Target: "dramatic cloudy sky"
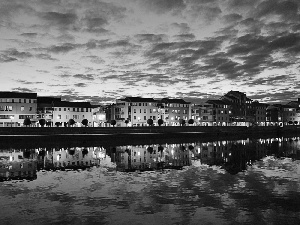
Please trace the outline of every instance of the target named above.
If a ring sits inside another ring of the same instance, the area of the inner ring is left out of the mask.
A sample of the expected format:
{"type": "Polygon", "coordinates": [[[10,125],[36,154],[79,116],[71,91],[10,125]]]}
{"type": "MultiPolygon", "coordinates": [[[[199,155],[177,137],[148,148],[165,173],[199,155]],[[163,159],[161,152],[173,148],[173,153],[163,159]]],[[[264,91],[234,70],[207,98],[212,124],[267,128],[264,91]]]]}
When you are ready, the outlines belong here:
{"type": "Polygon", "coordinates": [[[0,0],[0,90],[5,91],[24,91],[36,92],[41,96],[60,96],[68,100],[86,100],[96,102],[110,101],[123,96],[136,96],[160,98],[165,97],[177,97],[189,100],[210,99],[218,98],[230,90],[244,91],[250,98],[264,102],[270,102],[295,100],[299,97],[300,77],[299,71],[300,53],[300,0],[294,0],[25,0],[0,0]]]}

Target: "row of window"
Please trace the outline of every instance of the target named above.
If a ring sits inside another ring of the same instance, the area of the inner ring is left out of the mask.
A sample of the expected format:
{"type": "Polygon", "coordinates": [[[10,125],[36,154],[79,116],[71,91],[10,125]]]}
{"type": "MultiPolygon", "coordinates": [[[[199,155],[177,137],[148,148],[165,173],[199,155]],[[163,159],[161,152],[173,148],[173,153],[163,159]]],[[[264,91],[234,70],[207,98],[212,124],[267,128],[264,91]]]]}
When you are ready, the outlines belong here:
{"type": "MultiPolygon", "coordinates": [[[[0,113],[0,119],[9,119],[13,120],[15,116],[13,115],[1,115],[0,113]]],[[[35,115],[18,115],[19,119],[23,119],[27,118],[31,119],[35,118],[35,115]]]]}
{"type": "MultiPolygon", "coordinates": [[[[140,120],[142,118],[134,116],[134,120],[138,120],[136,119],[140,120]]],[[[150,116],[150,119],[156,120],[156,116],[150,116]]],[[[144,120],[147,120],[147,118],[148,117],[144,116],[144,120]]]]}
{"type": "MultiPolygon", "coordinates": [[[[149,113],[155,113],[158,111],[155,109],[149,109],[149,113]]],[[[147,109],[144,109],[143,112],[146,113],[147,113],[147,109]]],[[[137,109],[132,110],[135,112],[133,113],[137,113],[137,109]]],[[[140,109],[139,112],[142,113],[142,109],[140,109]]]]}
{"type": "MultiPolygon", "coordinates": [[[[73,114],[72,119],[76,120],[80,119],[80,115],[74,115],[73,114]]],[[[65,115],[65,119],[69,120],[70,119],[71,119],[70,115],[65,115]]],[[[59,119],[63,119],[62,116],[63,115],[58,115],[57,118],[59,119]]],[[[82,115],[82,119],[85,119],[85,115],[82,115]]]]}
{"type": "Polygon", "coordinates": [[[0,99],[0,102],[3,103],[37,103],[37,100],[35,99],[0,99]]]}
{"type": "Polygon", "coordinates": [[[90,108],[54,108],[54,111],[71,111],[71,109],[74,113],[76,111],[79,112],[92,112],[92,109],[90,108]]]}
{"type": "MultiPolygon", "coordinates": [[[[0,111],[12,111],[13,110],[13,106],[9,105],[0,105],[0,111]]],[[[20,111],[24,111],[25,109],[24,105],[23,107],[22,105],[20,108],[20,111]]],[[[33,107],[30,106],[29,109],[29,111],[32,111],[33,107]]]]}

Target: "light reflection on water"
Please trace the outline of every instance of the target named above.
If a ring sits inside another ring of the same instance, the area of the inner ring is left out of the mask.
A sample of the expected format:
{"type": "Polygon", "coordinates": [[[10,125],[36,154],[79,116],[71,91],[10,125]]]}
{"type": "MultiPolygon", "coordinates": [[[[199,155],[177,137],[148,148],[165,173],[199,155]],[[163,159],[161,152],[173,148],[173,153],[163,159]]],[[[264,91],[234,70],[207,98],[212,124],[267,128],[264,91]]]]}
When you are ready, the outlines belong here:
{"type": "Polygon", "coordinates": [[[14,149],[0,150],[0,172],[2,179],[0,186],[1,224],[190,224],[299,224],[300,220],[300,142],[298,137],[277,139],[202,142],[156,145],[83,147],[61,148],[14,149]]]}

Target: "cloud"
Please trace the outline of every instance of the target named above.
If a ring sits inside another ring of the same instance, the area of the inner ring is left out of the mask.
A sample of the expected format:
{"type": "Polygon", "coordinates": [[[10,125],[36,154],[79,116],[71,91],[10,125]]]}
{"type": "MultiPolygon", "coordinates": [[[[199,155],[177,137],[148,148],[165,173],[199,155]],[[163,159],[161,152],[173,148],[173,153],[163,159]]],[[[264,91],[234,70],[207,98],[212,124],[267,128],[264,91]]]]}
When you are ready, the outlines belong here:
{"type": "Polygon", "coordinates": [[[147,0],[142,0],[138,1],[140,2],[142,6],[146,7],[146,9],[150,11],[154,11],[159,14],[168,13],[166,12],[178,13],[185,8],[186,4],[185,6],[184,0],[166,0],[168,1],[154,0],[149,1],[147,0]]]}
{"type": "Polygon", "coordinates": [[[46,13],[41,13],[40,17],[44,19],[44,20],[48,22],[48,25],[52,26],[56,26],[62,29],[64,29],[71,26],[72,25],[74,25],[78,18],[76,14],[74,13],[69,13],[51,12],[44,12],[46,13]]]}
{"type": "Polygon", "coordinates": [[[258,5],[256,9],[257,11],[257,16],[262,18],[267,16],[274,15],[278,15],[286,19],[299,19],[298,14],[298,6],[299,2],[293,1],[289,1],[271,0],[267,0],[258,5]]]}
{"type": "Polygon", "coordinates": [[[16,61],[19,60],[17,58],[8,56],[3,54],[1,54],[0,57],[0,63],[4,63],[16,61]]]}
{"type": "Polygon", "coordinates": [[[33,85],[40,84],[44,83],[45,82],[41,82],[33,81],[35,82],[24,80],[19,79],[17,80],[16,81],[16,82],[21,83],[26,85],[30,85],[35,84],[33,85]]]}
{"type": "Polygon", "coordinates": [[[72,76],[75,78],[76,78],[84,80],[88,80],[93,81],[94,79],[94,75],[90,74],[77,74],[72,76]]]}
{"type": "Polygon", "coordinates": [[[75,83],[74,86],[79,87],[86,87],[88,85],[85,83],[75,83]]]}
{"type": "Polygon", "coordinates": [[[158,43],[162,42],[166,39],[166,35],[164,34],[138,34],[134,36],[136,40],[140,43],[158,43]]]}
{"type": "Polygon", "coordinates": [[[64,44],[58,45],[53,45],[45,49],[49,52],[58,54],[61,53],[67,53],[78,48],[79,47],[83,46],[79,44],[65,43],[64,44]]]}
{"type": "Polygon", "coordinates": [[[20,35],[26,37],[31,38],[36,38],[38,34],[36,33],[23,33],[20,35]]]}
{"type": "Polygon", "coordinates": [[[0,62],[11,62],[20,60],[24,60],[33,57],[33,55],[29,52],[18,51],[16,48],[12,48],[5,50],[0,56],[0,62]]]}

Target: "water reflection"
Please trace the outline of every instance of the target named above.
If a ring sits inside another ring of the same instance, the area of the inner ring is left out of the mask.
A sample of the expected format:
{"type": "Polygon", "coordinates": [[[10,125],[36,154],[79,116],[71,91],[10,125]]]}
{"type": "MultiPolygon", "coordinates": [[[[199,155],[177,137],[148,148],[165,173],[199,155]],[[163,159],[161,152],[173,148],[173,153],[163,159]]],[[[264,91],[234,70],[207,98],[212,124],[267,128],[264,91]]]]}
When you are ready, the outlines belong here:
{"type": "Polygon", "coordinates": [[[99,166],[101,160],[108,158],[111,163],[114,163],[117,171],[125,172],[140,171],[151,171],[165,169],[181,169],[185,166],[193,165],[196,161],[199,165],[219,166],[231,174],[236,174],[239,172],[244,171],[255,162],[267,156],[282,157],[288,157],[292,159],[300,159],[300,137],[282,138],[255,139],[214,141],[208,142],[201,142],[170,144],[136,145],[100,147],[78,147],[56,148],[16,149],[2,149],[0,152],[0,181],[8,180],[21,179],[32,180],[37,178],[37,171],[42,170],[71,170],[86,169],[95,166],[99,166]]]}
{"type": "Polygon", "coordinates": [[[300,224],[300,183],[299,179],[300,169],[300,137],[282,138],[209,141],[191,141],[183,143],[167,143],[114,146],[113,143],[105,146],[81,147],[53,147],[12,149],[0,149],[0,171],[2,181],[0,185],[1,224],[37,224],[197,224],[300,224]]]}

